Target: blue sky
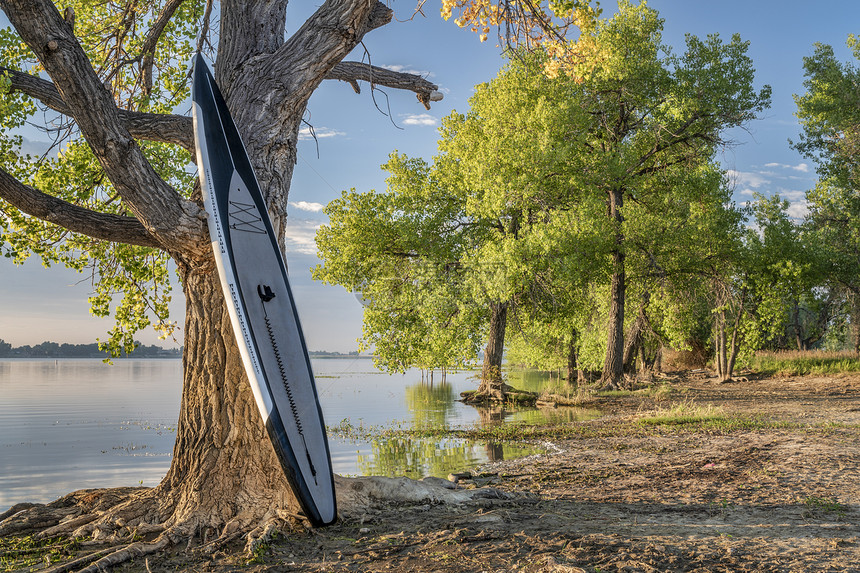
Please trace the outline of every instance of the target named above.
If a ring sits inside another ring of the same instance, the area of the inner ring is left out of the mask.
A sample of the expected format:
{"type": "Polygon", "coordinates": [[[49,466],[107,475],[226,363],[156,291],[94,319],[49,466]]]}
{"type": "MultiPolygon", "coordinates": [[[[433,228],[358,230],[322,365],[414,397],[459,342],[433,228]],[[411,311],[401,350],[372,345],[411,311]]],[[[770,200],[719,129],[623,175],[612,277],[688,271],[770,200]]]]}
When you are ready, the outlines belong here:
{"type": "MultiPolygon", "coordinates": [[[[429,159],[435,152],[439,120],[453,110],[465,111],[474,85],[494,77],[504,62],[495,41],[480,43],[474,34],[438,17],[439,0],[429,0],[424,7],[425,15],[409,20],[416,2],[399,0],[393,4],[397,20],[369,35],[364,42],[373,64],[423,74],[439,86],[445,97],[428,111],[410,94],[387,89],[373,98],[366,85],[359,96],[342,82],[325,82],[309,103],[309,119],[319,139],[317,144],[308,136],[300,142],[298,163],[292,184],[287,248],[290,273],[309,348],[344,351],[355,350],[361,331],[361,305],[341,288],[313,283],[308,269],[318,263],[313,242],[314,232],[326,219],[319,209],[346,189],[383,189],[385,176],[379,167],[393,150],[429,159]]],[[[832,44],[843,61],[851,57],[844,44],[849,33],[860,33],[860,4],[854,0],[803,2],[796,0],[652,0],[648,3],[665,19],[664,42],[682,52],[686,32],[702,36],[717,32],[725,39],[735,32],[751,42],[749,52],[756,66],[756,85],[771,84],[774,103],[762,119],[731,135],[740,144],[725,151],[720,158],[736,182],[735,198],[740,202],[751,199],[753,191],[767,195],[778,193],[792,202],[792,213],[799,217],[805,213],[804,194],[816,181],[814,165],[789,147],[788,142],[799,134],[792,95],[803,93],[802,57],[811,55],[815,41],[832,44]]],[[[86,299],[90,290],[83,277],[62,269],[42,269],[35,258],[18,269],[4,259],[0,261],[0,338],[17,345],[52,340],[60,342],[91,342],[111,328],[108,320],[89,317],[86,299]]],[[[182,323],[182,303],[175,301],[174,319],[182,323]]],[[[139,336],[146,343],[157,342],[153,334],[139,336]]],[[[610,12],[615,3],[603,2],[604,11],[610,12]]]]}

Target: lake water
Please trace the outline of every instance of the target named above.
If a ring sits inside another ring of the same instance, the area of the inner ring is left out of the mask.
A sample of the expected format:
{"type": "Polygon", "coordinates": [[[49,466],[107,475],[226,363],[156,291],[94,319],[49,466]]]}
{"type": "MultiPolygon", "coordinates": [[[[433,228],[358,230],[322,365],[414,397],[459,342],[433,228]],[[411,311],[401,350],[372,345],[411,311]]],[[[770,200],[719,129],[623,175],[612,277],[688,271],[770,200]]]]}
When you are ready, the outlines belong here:
{"type": "MultiPolygon", "coordinates": [[[[155,486],[169,469],[180,402],[182,373],[180,360],[116,360],[112,366],[97,360],[33,360],[0,360],[0,511],[19,501],[47,502],[76,489],[136,485],[155,486]]],[[[418,428],[427,425],[457,427],[500,422],[483,420],[478,410],[456,401],[460,392],[478,387],[472,372],[450,373],[443,384],[437,371],[433,385],[422,381],[420,370],[389,376],[374,369],[371,359],[314,359],[319,397],[327,425],[418,428]]],[[[537,451],[534,446],[499,445],[444,439],[353,440],[331,434],[330,445],[335,472],[343,475],[438,476],[469,469],[485,461],[528,455],[537,451]]],[[[543,420],[544,415],[535,409],[506,413],[503,423],[531,423],[543,420]]],[[[572,420],[594,417],[596,413],[565,408],[550,414],[572,420]]],[[[545,382],[539,377],[525,378],[515,385],[535,390],[545,382]]]]}

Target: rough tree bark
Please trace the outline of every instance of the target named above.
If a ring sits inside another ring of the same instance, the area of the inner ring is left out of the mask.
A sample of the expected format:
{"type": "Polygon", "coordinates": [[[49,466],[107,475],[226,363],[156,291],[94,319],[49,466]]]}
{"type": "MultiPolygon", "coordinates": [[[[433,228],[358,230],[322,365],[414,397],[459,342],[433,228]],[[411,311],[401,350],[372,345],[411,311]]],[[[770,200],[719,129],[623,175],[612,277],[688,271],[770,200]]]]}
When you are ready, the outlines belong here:
{"type": "MultiPolygon", "coordinates": [[[[11,85],[74,119],[133,218],[109,215],[66,203],[24,185],[0,169],[0,198],[25,212],[94,238],[158,247],[169,251],[180,271],[186,303],[183,396],[171,469],[158,487],[70,496],[62,515],[37,505],[5,520],[0,535],[32,528],[36,514],[52,534],[89,535],[122,544],[142,535],[159,535],[153,543],[125,545],[90,566],[94,570],[160,549],[172,543],[196,538],[213,548],[242,534],[252,543],[274,524],[297,518],[298,505],[283,476],[250,391],[225,308],[200,203],[185,199],[156,175],[135,141],[135,137],[170,142],[193,151],[191,118],[138,113],[119,109],[51,0],[0,0],[0,7],[45,68],[52,81],[14,72],[11,85]]],[[[222,0],[220,40],[215,72],[264,189],[275,228],[283,245],[287,199],[296,156],[298,133],[308,99],[319,84],[329,76],[352,83],[374,76],[374,83],[414,91],[423,105],[440,98],[435,85],[418,76],[384,71],[362,64],[342,65],[341,61],[362,39],[365,34],[391,21],[392,11],[377,0],[327,0],[291,37],[284,39],[287,0],[244,1],[222,0]]]]}
{"type": "Polygon", "coordinates": [[[502,371],[502,363],[504,351],[504,343],[507,323],[508,303],[504,302],[490,303],[490,320],[488,340],[484,355],[481,378],[481,382],[477,391],[469,400],[478,402],[486,401],[505,402],[506,393],[510,388],[503,382],[502,371]]]}
{"type": "Polygon", "coordinates": [[[607,349],[601,381],[601,385],[606,389],[619,389],[623,379],[623,365],[624,337],[623,326],[624,320],[626,287],[625,256],[623,249],[624,236],[621,227],[623,221],[622,210],[623,206],[624,190],[620,188],[612,188],[608,194],[608,215],[616,226],[616,243],[612,252],[612,260],[613,272],[611,280],[607,349]]]}

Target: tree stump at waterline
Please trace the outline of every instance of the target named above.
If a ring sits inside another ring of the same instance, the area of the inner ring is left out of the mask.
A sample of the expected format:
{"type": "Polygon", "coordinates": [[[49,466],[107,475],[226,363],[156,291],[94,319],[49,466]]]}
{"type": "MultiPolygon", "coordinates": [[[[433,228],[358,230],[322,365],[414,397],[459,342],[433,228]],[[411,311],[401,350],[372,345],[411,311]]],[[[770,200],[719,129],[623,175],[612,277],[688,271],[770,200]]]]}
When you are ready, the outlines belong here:
{"type": "Polygon", "coordinates": [[[500,380],[490,381],[482,384],[477,391],[467,391],[460,394],[463,403],[474,405],[501,404],[507,403],[528,406],[532,406],[536,404],[538,397],[537,393],[517,389],[507,384],[500,380]]]}

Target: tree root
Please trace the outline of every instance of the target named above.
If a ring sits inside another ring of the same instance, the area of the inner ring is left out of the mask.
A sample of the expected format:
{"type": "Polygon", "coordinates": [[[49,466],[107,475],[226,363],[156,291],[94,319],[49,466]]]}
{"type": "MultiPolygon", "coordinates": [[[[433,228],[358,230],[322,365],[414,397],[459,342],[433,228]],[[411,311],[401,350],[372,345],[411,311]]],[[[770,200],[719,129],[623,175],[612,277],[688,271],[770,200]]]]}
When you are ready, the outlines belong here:
{"type": "Polygon", "coordinates": [[[169,535],[165,532],[155,541],[150,543],[138,542],[133,543],[123,548],[108,554],[86,567],[80,570],[80,573],[98,573],[113,566],[160,551],[171,545],[171,540],[169,535]]]}
{"type": "Polygon", "coordinates": [[[79,570],[80,567],[84,567],[101,558],[111,553],[116,548],[113,547],[92,553],[76,559],[72,561],[61,564],[46,570],[42,573],[67,573],[79,570]]]}
{"type": "MultiPolygon", "coordinates": [[[[19,504],[2,514],[4,518],[0,523],[0,536],[32,534],[34,539],[65,537],[75,540],[75,547],[87,553],[44,570],[48,573],[99,572],[132,560],[137,560],[185,544],[185,553],[212,554],[243,541],[246,558],[255,558],[280,532],[311,527],[305,518],[282,509],[273,509],[261,518],[247,515],[236,516],[218,529],[198,515],[178,522],[160,503],[157,489],[137,488],[122,488],[102,490],[79,490],[48,504],[19,504]],[[209,533],[215,533],[215,539],[209,539],[209,533]]],[[[341,517],[351,518],[365,516],[375,508],[392,504],[458,504],[487,498],[506,499],[509,495],[491,488],[461,489],[455,484],[437,478],[418,481],[407,478],[366,477],[351,478],[335,477],[337,498],[341,517]]]]}

